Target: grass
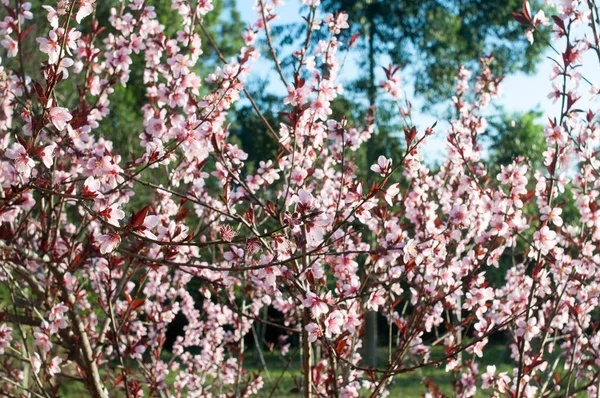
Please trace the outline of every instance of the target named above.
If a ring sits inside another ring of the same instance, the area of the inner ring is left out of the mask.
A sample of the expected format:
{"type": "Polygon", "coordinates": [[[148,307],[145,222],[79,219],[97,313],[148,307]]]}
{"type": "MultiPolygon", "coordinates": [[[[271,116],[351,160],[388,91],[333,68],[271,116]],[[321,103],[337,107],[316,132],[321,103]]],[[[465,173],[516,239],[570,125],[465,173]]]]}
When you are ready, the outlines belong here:
{"type": "MultiPolygon", "coordinates": [[[[250,351],[245,355],[244,368],[251,373],[256,372],[262,376],[265,385],[258,396],[262,397],[284,398],[301,397],[299,389],[302,384],[301,364],[299,355],[295,355],[290,363],[287,362],[293,353],[290,353],[288,358],[281,358],[278,352],[265,353],[265,360],[270,379],[267,375],[255,352],[250,351]]],[[[419,369],[413,372],[395,376],[389,389],[391,397],[403,397],[410,398],[422,397],[427,391],[422,381],[426,378],[435,384],[441,392],[449,397],[453,396],[452,380],[453,374],[445,372],[445,362],[439,368],[431,367],[419,369]]],[[[498,344],[486,346],[483,358],[478,358],[479,370],[482,374],[488,365],[495,365],[497,372],[507,372],[511,374],[513,365],[510,359],[510,352],[507,346],[498,344]]],[[[61,388],[61,397],[84,397],[88,396],[87,392],[80,383],[65,383],[61,388]]],[[[382,365],[386,362],[387,352],[385,348],[381,348],[378,356],[382,365]]],[[[476,397],[489,397],[492,391],[478,389],[476,397]]],[[[437,346],[432,352],[432,358],[439,358],[444,354],[437,346]]],[[[175,379],[177,373],[170,373],[167,377],[167,384],[171,384],[175,379]]],[[[110,396],[122,396],[121,391],[117,392],[113,389],[110,396]]],[[[370,391],[362,390],[360,396],[369,396],[370,391]]],[[[471,359],[470,355],[463,353],[463,360],[471,359]]],[[[576,395],[583,397],[584,393],[576,395]]]]}
{"type": "MultiPolygon", "coordinates": [[[[265,383],[262,396],[267,397],[273,391],[272,398],[286,398],[297,397],[301,395],[296,391],[302,382],[299,357],[295,358],[288,370],[284,374],[285,364],[274,355],[264,357],[272,380],[271,383],[266,376],[264,368],[259,362],[254,360],[253,354],[248,354],[243,366],[249,371],[260,372],[265,383]],[[281,377],[276,389],[276,381],[281,377]]],[[[389,389],[392,397],[419,397],[426,393],[426,388],[423,382],[424,378],[428,379],[439,387],[441,392],[449,396],[453,396],[452,381],[452,374],[445,372],[445,362],[440,368],[429,367],[416,370],[416,371],[395,376],[389,389]]],[[[508,363],[509,357],[509,349],[501,345],[487,347],[484,358],[479,359],[482,366],[479,370],[484,372],[487,365],[495,364],[498,372],[511,371],[513,366],[508,363]]],[[[382,365],[387,362],[387,351],[384,347],[378,353],[379,361],[382,365]]],[[[478,391],[477,397],[490,397],[490,391],[478,391]]],[[[433,358],[443,356],[442,351],[434,349],[433,358]]],[[[369,392],[362,390],[360,396],[368,396],[369,392]]],[[[470,358],[465,354],[464,359],[470,358]]]]}

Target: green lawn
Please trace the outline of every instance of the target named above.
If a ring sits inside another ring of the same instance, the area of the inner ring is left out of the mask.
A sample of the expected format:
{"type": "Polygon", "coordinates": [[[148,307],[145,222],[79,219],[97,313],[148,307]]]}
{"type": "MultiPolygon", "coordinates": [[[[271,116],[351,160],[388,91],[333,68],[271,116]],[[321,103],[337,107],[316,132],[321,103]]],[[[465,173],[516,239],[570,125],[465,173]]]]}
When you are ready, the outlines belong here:
{"type": "MultiPolygon", "coordinates": [[[[254,352],[247,352],[244,363],[244,368],[250,372],[256,372],[262,375],[264,382],[264,386],[259,396],[266,398],[270,396],[274,398],[284,398],[299,397],[298,387],[302,385],[300,358],[298,354],[289,365],[276,353],[265,353],[265,359],[270,379],[254,352]]],[[[443,393],[449,397],[453,397],[452,386],[452,374],[444,372],[445,362],[440,368],[431,367],[420,369],[414,372],[399,375],[395,377],[390,388],[391,397],[422,397],[426,390],[422,382],[424,377],[437,385],[443,393]]],[[[487,365],[496,365],[498,372],[507,372],[511,373],[512,369],[510,362],[508,347],[501,345],[490,345],[484,351],[484,357],[478,360],[481,373],[485,372],[487,365]]],[[[87,393],[79,383],[71,383],[62,385],[61,396],[66,397],[86,397],[87,393]]],[[[379,354],[381,364],[386,363],[387,351],[382,348],[379,354]]],[[[477,397],[489,397],[491,392],[478,389],[477,397]]],[[[432,359],[443,355],[442,351],[437,348],[432,352],[432,359]]],[[[166,380],[170,383],[174,381],[176,374],[171,372],[166,380]]],[[[121,391],[117,392],[113,389],[110,396],[122,397],[121,391]]],[[[362,391],[360,396],[369,396],[369,391],[362,391]]],[[[465,353],[462,360],[467,360],[471,357],[465,353]]],[[[585,393],[577,396],[585,397],[585,393]]],[[[557,369],[561,370],[560,364],[557,369]]]]}
{"type": "MultiPolygon", "coordinates": [[[[260,372],[265,383],[263,390],[263,396],[268,397],[273,390],[277,380],[282,377],[272,396],[283,398],[299,397],[299,393],[293,392],[295,388],[302,383],[299,358],[295,359],[287,372],[283,373],[285,366],[277,356],[270,357],[267,352],[265,359],[272,380],[270,383],[266,375],[263,366],[255,360],[252,354],[247,355],[244,365],[247,370],[260,372]]],[[[421,397],[427,390],[422,383],[424,376],[437,385],[443,393],[452,396],[452,375],[444,371],[445,364],[439,368],[430,367],[421,369],[411,373],[407,373],[396,376],[390,389],[391,397],[421,397]]],[[[495,364],[498,372],[509,371],[513,368],[507,363],[509,359],[509,352],[507,347],[497,345],[488,347],[485,357],[481,359],[482,366],[479,370],[485,372],[485,366],[495,364]]],[[[379,354],[381,364],[386,363],[387,351],[382,347],[379,354]]],[[[478,392],[477,397],[489,397],[489,393],[478,392]]],[[[441,352],[434,351],[434,355],[441,356],[441,352]]],[[[364,390],[364,395],[368,397],[368,392],[364,390]]],[[[465,355],[464,360],[470,357],[465,355]]]]}

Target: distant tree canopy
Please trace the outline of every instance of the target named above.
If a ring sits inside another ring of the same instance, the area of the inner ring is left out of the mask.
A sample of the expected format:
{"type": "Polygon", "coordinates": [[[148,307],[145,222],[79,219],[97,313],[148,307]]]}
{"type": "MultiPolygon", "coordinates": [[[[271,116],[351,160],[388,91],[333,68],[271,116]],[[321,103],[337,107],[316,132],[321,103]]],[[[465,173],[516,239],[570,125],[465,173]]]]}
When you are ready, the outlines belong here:
{"type": "Polygon", "coordinates": [[[546,146],[546,142],[543,133],[543,126],[537,123],[543,113],[536,111],[530,111],[522,113],[515,113],[503,112],[499,119],[490,121],[491,132],[489,146],[489,155],[488,159],[491,169],[497,173],[499,165],[503,165],[510,164],[515,158],[520,156],[527,157],[533,168],[540,168],[542,165],[543,157],[542,153],[546,146]]]}
{"type": "MultiPolygon", "coordinates": [[[[359,32],[361,36],[357,44],[362,48],[366,56],[362,58],[367,74],[358,81],[358,87],[368,91],[374,83],[372,69],[382,62],[382,56],[388,57],[394,64],[410,66],[414,71],[416,92],[425,97],[427,104],[437,103],[450,97],[458,65],[476,66],[478,57],[495,53],[495,72],[498,76],[518,71],[529,73],[533,71],[547,45],[550,30],[535,33],[544,37],[530,46],[523,34],[523,27],[515,21],[512,12],[520,10],[523,0],[397,0],[393,1],[379,0],[323,0],[324,8],[331,12],[342,10],[349,12],[350,34],[359,32]]],[[[539,9],[542,1],[530,1],[532,8],[539,9]]]]}

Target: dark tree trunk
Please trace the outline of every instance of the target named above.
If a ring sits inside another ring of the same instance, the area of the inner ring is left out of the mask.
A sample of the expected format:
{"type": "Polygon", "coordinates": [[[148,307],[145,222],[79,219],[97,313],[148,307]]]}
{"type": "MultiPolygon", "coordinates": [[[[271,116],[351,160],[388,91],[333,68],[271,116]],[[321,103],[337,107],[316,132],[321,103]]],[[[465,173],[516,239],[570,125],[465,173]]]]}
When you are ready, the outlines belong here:
{"type": "MultiPolygon", "coordinates": [[[[377,312],[371,311],[366,314],[365,320],[366,322],[365,329],[365,342],[366,358],[368,366],[377,367],[377,312]]],[[[375,68],[375,46],[374,27],[370,24],[366,24],[366,30],[368,43],[369,77],[367,88],[367,94],[370,107],[374,110],[376,99],[375,68]]],[[[367,172],[369,177],[371,177],[370,166],[375,163],[376,149],[374,144],[376,140],[370,140],[367,145],[367,172]]],[[[365,189],[369,189],[371,178],[368,178],[368,185],[365,189]]],[[[365,274],[367,279],[369,276],[365,274]]]]}

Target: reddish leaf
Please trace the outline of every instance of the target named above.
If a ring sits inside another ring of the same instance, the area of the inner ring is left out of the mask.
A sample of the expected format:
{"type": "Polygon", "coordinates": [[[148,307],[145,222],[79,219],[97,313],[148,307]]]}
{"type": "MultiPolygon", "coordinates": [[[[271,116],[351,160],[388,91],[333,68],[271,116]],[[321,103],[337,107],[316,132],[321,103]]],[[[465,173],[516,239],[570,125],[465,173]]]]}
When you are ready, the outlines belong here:
{"type": "Polygon", "coordinates": [[[565,28],[563,20],[559,17],[554,15],[551,18],[553,19],[555,23],[562,31],[563,34],[565,32],[565,28]]]}
{"type": "Polygon", "coordinates": [[[398,328],[398,329],[402,330],[403,328],[403,326],[401,322],[400,323],[400,319],[395,319],[395,323],[398,328]]]}
{"type": "Polygon", "coordinates": [[[315,286],[315,281],[313,271],[309,269],[306,273],[306,277],[308,281],[311,286],[315,286]]]}
{"type": "Polygon", "coordinates": [[[522,14],[515,12],[512,13],[512,14],[515,20],[519,23],[525,25],[531,25],[530,21],[527,20],[522,14]]]}
{"type": "Polygon", "coordinates": [[[250,208],[246,211],[245,216],[246,219],[249,223],[254,224],[255,220],[255,215],[253,207],[248,207],[250,208]]]}
{"type": "Polygon", "coordinates": [[[275,210],[274,205],[270,200],[267,204],[267,210],[273,217],[275,214],[275,210]]]}
{"type": "Polygon", "coordinates": [[[342,355],[347,345],[347,340],[346,338],[342,338],[338,340],[336,345],[335,350],[338,356],[342,355]]]}
{"type": "Polygon", "coordinates": [[[69,123],[73,128],[74,129],[78,129],[87,125],[88,124],[88,120],[87,116],[80,116],[72,119],[69,123]]]}
{"type": "Polygon", "coordinates": [[[17,136],[17,139],[22,146],[28,151],[29,150],[29,146],[28,144],[23,137],[19,136],[17,136]]]}
{"type": "Polygon", "coordinates": [[[184,207],[181,207],[178,212],[175,219],[176,223],[180,223],[183,220],[189,215],[190,211],[190,210],[184,207]]]}
{"type": "Polygon", "coordinates": [[[15,10],[5,5],[6,6],[4,6],[8,13],[14,21],[15,20],[17,19],[17,14],[16,16],[15,10]]]}
{"type": "Polygon", "coordinates": [[[134,311],[143,305],[145,301],[145,299],[135,299],[131,304],[131,311],[134,311]]]}
{"type": "Polygon", "coordinates": [[[21,33],[19,37],[19,41],[22,42],[27,36],[30,32],[36,25],[34,24],[30,26],[22,32],[21,33]]]}
{"type": "Polygon", "coordinates": [[[132,215],[129,223],[132,227],[137,228],[139,228],[143,223],[150,208],[150,204],[138,212],[136,213],[132,211],[132,215]]]}
{"type": "Polygon", "coordinates": [[[415,138],[417,133],[416,127],[413,126],[410,130],[406,128],[404,128],[404,132],[406,141],[407,143],[407,145],[409,148],[412,142],[415,138]]]}
{"type": "Polygon", "coordinates": [[[121,373],[115,380],[115,386],[117,386],[123,381],[123,377],[121,373]]]}
{"type": "Polygon", "coordinates": [[[373,182],[370,190],[368,195],[369,197],[373,197],[379,189],[379,184],[373,182]]]}
{"type": "Polygon", "coordinates": [[[409,259],[409,261],[405,264],[405,268],[407,271],[411,271],[414,270],[416,263],[414,259],[409,259]]]}
{"type": "Polygon", "coordinates": [[[361,34],[357,33],[353,35],[352,36],[348,45],[348,49],[352,48],[356,43],[356,42],[360,36],[360,35],[361,34]]]}

